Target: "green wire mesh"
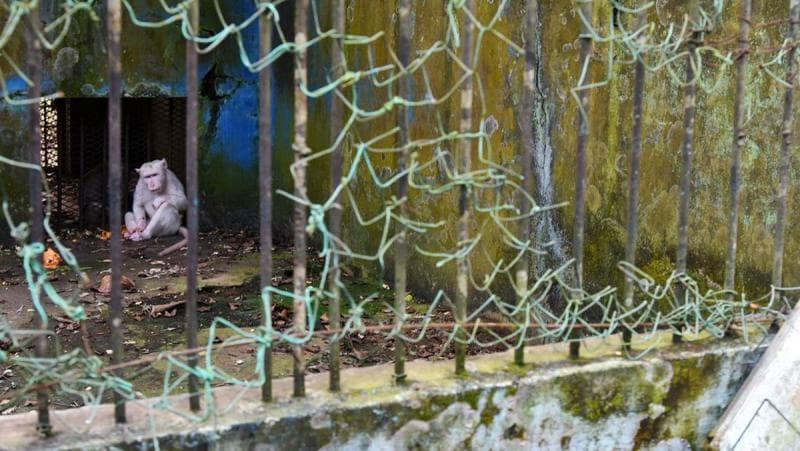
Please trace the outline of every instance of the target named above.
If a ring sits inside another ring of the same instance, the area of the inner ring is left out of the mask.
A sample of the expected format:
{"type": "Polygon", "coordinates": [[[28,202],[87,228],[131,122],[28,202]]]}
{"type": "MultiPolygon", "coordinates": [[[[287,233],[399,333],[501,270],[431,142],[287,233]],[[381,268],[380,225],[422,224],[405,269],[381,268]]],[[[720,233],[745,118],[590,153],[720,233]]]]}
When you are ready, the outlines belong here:
{"type": "MultiPolygon", "coordinates": [[[[415,252],[436,267],[446,267],[466,258],[470,268],[471,292],[479,299],[462,324],[434,324],[435,312],[455,307],[445,290],[436,292],[422,318],[414,318],[386,303],[384,307],[403,320],[381,331],[386,338],[419,344],[434,329],[446,329],[448,338],[441,350],[455,342],[487,347],[576,340],[574,331],[581,330],[581,340],[629,331],[646,336],[665,329],[679,335],[705,333],[721,338],[734,322],[744,329],[763,327],[764,320],[780,316],[791,288],[772,287],[766,295],[751,300],[742,293],[713,289],[703,292],[692,276],[674,273],[661,285],[636,266],[620,261],[618,268],[636,287],[634,304],[627,308],[616,288],[608,287],[592,292],[577,288],[571,279],[572,261],[531,276],[530,286],[515,286],[514,272],[519,259],[548,253],[548,243],[538,243],[518,232],[520,221],[565,205],[541,205],[522,187],[520,170],[497,159],[489,138],[493,131],[476,68],[481,61],[483,42],[497,39],[521,56],[523,45],[497,29],[510,0],[494,1],[494,13],[484,23],[459,0],[446,0],[446,24],[438,41],[414,51],[412,63],[401,67],[384,30],[371,35],[346,34],[344,30],[322,29],[317,2],[311,1],[314,33],[301,47],[286,38],[277,7],[285,1],[255,1],[252,14],[235,23],[225,16],[218,0],[202,14],[215,14],[220,23],[219,31],[198,36],[191,33],[188,13],[192,0],[172,5],[160,0],[161,11],[141,11],[134,0],[122,0],[131,22],[139,28],[180,28],[183,38],[195,42],[201,54],[215,51],[226,39],[235,41],[241,62],[251,73],[266,70],[282,55],[303,53],[332,39],[342,39],[345,55],[341,75],[318,86],[301,86],[308,98],[334,97],[345,104],[344,125],[327,148],[317,150],[291,168],[330,156],[341,145],[347,150],[346,170],[340,185],[320,203],[279,190],[280,195],[309,208],[307,232],[319,240],[318,254],[324,261],[319,278],[309,285],[301,299],[307,311],[306,333],[299,335],[274,328],[269,317],[264,325],[248,331],[219,316],[212,321],[202,359],[195,368],[187,365],[182,352],[163,353],[153,360],[126,363],[125,368],[145,370],[155,361],[166,362],[161,399],[153,406],[200,421],[218,414],[211,388],[222,384],[256,388],[264,382],[263,354],[280,343],[303,344],[324,331],[315,330],[321,306],[331,300],[330,275],[334,264],[353,261],[385,263],[400,233],[405,231],[415,252]],[[457,217],[418,217],[411,208],[405,216],[399,206],[408,201],[391,195],[399,179],[407,175],[411,198],[453,199],[462,186],[468,190],[474,225],[469,241],[436,247],[419,239],[435,230],[457,228],[457,217]],[[400,128],[372,131],[371,137],[363,138],[358,125],[373,124],[404,108],[430,112],[438,121],[428,135],[414,135],[405,146],[392,146],[400,128]],[[448,129],[443,106],[457,97],[465,80],[472,78],[477,83],[479,128],[466,133],[448,129]],[[380,239],[370,250],[329,232],[326,218],[334,208],[345,208],[356,221],[350,227],[381,228],[380,239]],[[215,355],[222,348],[248,344],[256,347],[255,368],[250,378],[236,377],[215,366],[215,355]],[[267,13],[280,40],[264,58],[251,59],[243,33],[267,13]],[[191,373],[201,382],[204,409],[195,416],[170,400],[191,373]],[[464,140],[472,141],[478,158],[470,172],[460,173],[453,167],[451,150],[464,140]],[[452,84],[437,92],[430,62],[437,57],[446,58],[457,71],[452,84]],[[459,56],[464,20],[475,23],[473,67],[464,65],[459,56]],[[355,48],[373,56],[378,46],[385,46],[392,62],[377,66],[372,56],[361,66],[346,58],[355,48]],[[385,174],[375,159],[410,151],[405,171],[385,174]],[[378,213],[370,213],[377,206],[359,204],[358,191],[387,192],[378,213]],[[414,98],[399,98],[397,84],[406,76],[422,81],[414,98]],[[501,237],[505,258],[491,257],[482,246],[487,237],[501,237]],[[505,327],[485,327],[485,313],[498,312],[506,321],[505,327]],[[364,98],[364,92],[385,94],[386,100],[376,105],[374,98],[364,98]],[[563,308],[555,310],[547,300],[555,295],[563,300],[563,308]],[[218,327],[233,332],[221,343],[216,342],[218,327]],[[498,286],[513,287],[514,298],[506,298],[498,286]],[[478,273],[474,268],[488,263],[489,271],[478,273]],[[438,170],[441,177],[428,176],[438,170]]],[[[631,64],[643,54],[648,73],[666,72],[674,84],[684,86],[680,68],[688,55],[683,45],[693,29],[713,30],[727,5],[718,0],[710,8],[663,26],[650,21],[640,28],[604,27],[589,24],[590,38],[607,53],[595,55],[605,68],[606,79],[580,85],[582,89],[600,89],[607,84],[616,65],[631,64]]],[[[21,397],[43,384],[80,398],[87,405],[98,405],[106,392],[114,391],[131,400],[137,397],[133,383],[115,375],[102,360],[77,349],[56,357],[42,358],[0,352],[0,363],[11,363],[28,376],[21,397]]],[[[69,319],[79,322],[86,316],[78,301],[79,287],[64,297],[53,288],[41,263],[43,243],[29,243],[28,224],[13,221],[6,201],[3,212],[15,240],[36,314],[47,325],[41,292],[69,319]]],[[[5,82],[13,76],[30,81],[7,51],[10,38],[18,33],[28,11],[39,6],[38,0],[0,2],[8,17],[0,35],[0,55],[6,63],[0,71],[0,92],[10,106],[42,100],[19,97],[10,92],[5,82]]],[[[83,13],[98,21],[95,1],[59,1],[58,17],[37,33],[44,48],[55,49],[72,30],[73,18],[83,13]]],[[[350,313],[340,329],[324,333],[332,340],[368,330],[365,319],[368,304],[379,302],[375,296],[355,297],[344,281],[335,281],[350,313]]],[[[708,95],[720,95],[720,80],[733,61],[731,53],[707,43],[696,50],[714,60],[714,75],[696,80],[708,95]]],[[[783,63],[793,43],[788,41],[763,56],[759,69],[786,86],[774,67],[783,63]]],[[[14,330],[0,321],[0,340],[9,340],[18,350],[43,331],[14,330]]],[[[82,275],[76,260],[49,226],[49,205],[44,223],[47,234],[73,272],[82,275]]],[[[260,295],[267,313],[276,297],[295,300],[295,293],[268,286],[260,295]]],[[[0,164],[41,172],[41,168],[0,154],[0,164]]],[[[635,8],[612,2],[624,17],[654,7],[653,3],[635,8]]],[[[581,81],[587,76],[588,66],[582,67],[581,81]]],[[[634,359],[650,350],[641,349],[634,359]]]]}

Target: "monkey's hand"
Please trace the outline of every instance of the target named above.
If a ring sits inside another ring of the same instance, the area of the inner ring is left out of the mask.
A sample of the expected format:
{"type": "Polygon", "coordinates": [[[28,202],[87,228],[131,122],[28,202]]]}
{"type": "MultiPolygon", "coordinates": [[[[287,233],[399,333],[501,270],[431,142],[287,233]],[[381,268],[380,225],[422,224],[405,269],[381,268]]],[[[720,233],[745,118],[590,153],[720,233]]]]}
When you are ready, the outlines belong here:
{"type": "Polygon", "coordinates": [[[167,202],[167,198],[164,196],[157,196],[153,201],[153,206],[157,209],[165,203],[167,202]]]}
{"type": "Polygon", "coordinates": [[[137,229],[132,232],[142,232],[146,229],[147,225],[147,221],[144,219],[139,219],[136,224],[136,228],[137,229]]]}

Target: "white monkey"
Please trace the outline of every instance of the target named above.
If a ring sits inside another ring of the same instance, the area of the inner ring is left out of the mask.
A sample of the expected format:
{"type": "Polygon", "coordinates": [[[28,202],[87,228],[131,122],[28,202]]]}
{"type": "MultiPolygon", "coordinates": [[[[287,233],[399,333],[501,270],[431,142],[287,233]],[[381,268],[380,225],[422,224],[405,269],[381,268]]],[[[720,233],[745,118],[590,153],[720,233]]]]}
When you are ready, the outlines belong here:
{"type": "Polygon", "coordinates": [[[181,226],[182,212],[186,210],[188,204],[183,185],[172,171],[168,169],[166,159],[145,162],[137,171],[139,178],[134,194],[133,203],[133,212],[125,213],[125,223],[128,233],[126,238],[137,241],[163,236],[173,235],[180,232],[184,239],[160,252],[161,257],[179,249],[187,243],[187,230],[181,226]]]}

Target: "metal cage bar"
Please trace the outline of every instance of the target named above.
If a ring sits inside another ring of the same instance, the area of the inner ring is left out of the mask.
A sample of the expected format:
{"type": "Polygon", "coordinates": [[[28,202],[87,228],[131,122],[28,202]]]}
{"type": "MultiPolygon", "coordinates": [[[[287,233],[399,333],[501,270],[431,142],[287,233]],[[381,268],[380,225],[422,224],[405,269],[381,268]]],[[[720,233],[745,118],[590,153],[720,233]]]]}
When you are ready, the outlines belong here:
{"type": "MultiPolygon", "coordinates": [[[[262,291],[271,285],[273,270],[272,241],[272,142],[271,131],[272,127],[271,104],[271,68],[263,68],[259,74],[259,190],[260,212],[260,279],[262,291]]],[[[264,381],[262,385],[262,401],[267,402],[272,400],[272,349],[269,345],[264,352],[264,381]]],[[[263,58],[271,51],[272,15],[265,13],[260,18],[260,53],[263,58]]],[[[268,331],[271,324],[271,312],[264,303],[263,318],[265,327],[268,331]]]]}
{"type": "MultiPolygon", "coordinates": [[[[403,225],[399,225],[396,231],[398,235],[394,257],[394,294],[395,326],[400,328],[403,324],[406,307],[406,301],[408,246],[408,235],[403,225]]],[[[398,10],[399,14],[398,57],[401,65],[405,68],[411,63],[411,0],[399,0],[398,10]]],[[[403,106],[403,113],[396,116],[399,133],[400,146],[404,147],[397,162],[397,171],[404,173],[410,157],[407,147],[409,140],[409,128],[412,114],[410,106],[403,106]]],[[[405,383],[407,376],[405,372],[406,352],[406,345],[400,335],[395,340],[394,372],[393,377],[395,383],[400,384],[405,383]]],[[[397,197],[401,200],[407,200],[408,190],[408,176],[403,174],[397,182],[397,197]]],[[[402,98],[410,98],[411,90],[411,83],[410,76],[406,75],[400,80],[399,93],[402,98]]],[[[407,202],[402,202],[399,207],[400,215],[405,216],[407,211],[407,202]]]]}
{"type": "MultiPolygon", "coordinates": [[[[198,54],[193,40],[186,40],[186,86],[187,98],[186,121],[186,187],[188,203],[187,218],[188,243],[187,248],[187,287],[186,296],[187,348],[196,349],[198,345],[197,331],[198,327],[197,307],[198,269],[198,230],[199,222],[198,209],[199,205],[198,192],[198,99],[199,95],[198,82],[198,54]]],[[[188,381],[190,407],[192,411],[200,411],[200,398],[197,375],[190,373],[188,381]]],[[[199,6],[197,2],[192,2],[189,12],[191,33],[195,35],[199,35],[199,6]]],[[[187,360],[190,367],[195,368],[198,361],[197,353],[191,353],[187,360]]]]}
{"type": "MultiPolygon", "coordinates": [[[[307,84],[306,47],[308,32],[308,18],[309,0],[296,0],[294,13],[295,41],[298,48],[295,57],[294,115],[295,121],[293,174],[294,178],[294,196],[303,201],[307,198],[306,179],[306,164],[302,161],[310,152],[306,142],[307,124],[307,98],[301,87],[307,84]]],[[[307,217],[306,206],[301,202],[294,202],[294,256],[293,260],[294,270],[293,276],[294,300],[294,333],[298,338],[306,334],[306,306],[305,301],[307,261],[306,250],[306,231],[307,217]]],[[[305,365],[302,344],[292,345],[294,361],[293,369],[294,383],[294,397],[305,397],[305,365]]]]}
{"type": "MultiPolygon", "coordinates": [[[[466,374],[465,364],[467,351],[466,334],[464,327],[467,316],[467,304],[469,293],[469,266],[468,255],[462,255],[457,262],[455,307],[454,316],[458,330],[455,342],[455,374],[466,374]]],[[[469,234],[470,210],[469,205],[470,187],[466,184],[461,184],[459,188],[458,205],[458,246],[468,246],[469,234]]],[[[460,132],[466,134],[471,131],[473,119],[473,90],[472,77],[467,77],[462,87],[460,101],[460,132]]],[[[464,66],[472,70],[474,65],[473,46],[474,23],[466,16],[463,27],[463,36],[461,44],[461,59],[464,66]]],[[[460,175],[467,174],[471,171],[472,139],[462,139],[458,159],[460,175]]],[[[465,11],[474,14],[475,8],[475,0],[466,0],[464,5],[465,11]]]]}
{"type": "MultiPolygon", "coordinates": [[[[331,293],[329,304],[329,317],[330,325],[337,335],[332,336],[330,341],[329,386],[330,390],[336,392],[341,390],[340,377],[340,360],[341,346],[338,334],[341,328],[340,299],[340,286],[341,281],[340,260],[338,250],[334,248],[333,253],[334,260],[331,271],[329,288],[331,293]]],[[[344,0],[336,0],[331,8],[332,18],[332,26],[342,37],[333,40],[331,52],[332,76],[336,78],[342,75],[344,68],[344,57],[345,9],[344,0]]],[[[343,173],[343,143],[339,143],[331,157],[331,192],[335,192],[341,182],[343,173]]],[[[330,141],[336,140],[343,125],[344,104],[332,94],[331,108],[330,141]]],[[[341,237],[342,221],[342,208],[331,209],[329,226],[331,234],[335,237],[341,237]]],[[[340,196],[334,201],[339,202],[340,196]]]]}
{"type": "MultiPolygon", "coordinates": [[[[25,29],[27,46],[27,68],[31,83],[28,96],[32,99],[37,99],[41,97],[42,66],[42,54],[41,45],[36,35],[39,24],[39,9],[33,8],[30,13],[25,29]]],[[[29,196],[32,214],[30,232],[30,242],[44,244],[43,218],[44,220],[42,172],[31,170],[29,174],[29,196]]],[[[35,165],[41,165],[41,145],[40,106],[39,102],[32,102],[28,108],[28,117],[31,128],[31,132],[28,139],[28,150],[30,162],[35,165]]],[[[47,388],[43,386],[36,389],[37,399],[37,429],[43,435],[48,436],[52,434],[52,427],[49,411],[49,396],[47,388]]],[[[36,315],[37,327],[43,332],[35,339],[35,354],[37,358],[46,358],[51,354],[48,339],[50,331],[48,325],[36,315]]],[[[36,286],[36,290],[42,289],[36,286]]]]}
{"type": "MultiPolygon", "coordinates": [[[[588,115],[589,103],[589,92],[587,86],[590,72],[589,68],[591,60],[592,40],[590,27],[593,15],[593,0],[581,0],[579,4],[579,13],[581,17],[580,60],[582,67],[581,78],[579,82],[578,101],[579,105],[577,130],[578,134],[576,157],[576,174],[573,251],[575,256],[575,270],[577,287],[583,290],[583,270],[585,215],[586,178],[587,177],[586,156],[589,134],[589,119],[588,115]]],[[[571,341],[569,353],[571,357],[575,358],[579,356],[579,341],[571,341]]],[[[572,338],[576,338],[580,332],[576,331],[572,338]]]]}
{"type": "MultiPolygon", "coordinates": [[[[107,26],[108,38],[108,66],[109,88],[108,111],[108,160],[109,164],[108,181],[109,214],[111,226],[111,266],[112,282],[111,301],[112,363],[116,365],[122,363],[124,358],[122,322],[122,258],[121,173],[121,110],[122,78],[121,47],[120,43],[122,26],[121,13],[121,4],[119,0],[110,0],[108,4],[107,26]]],[[[126,422],[125,404],[123,399],[116,391],[114,395],[115,407],[115,422],[120,423],[126,422]]]]}

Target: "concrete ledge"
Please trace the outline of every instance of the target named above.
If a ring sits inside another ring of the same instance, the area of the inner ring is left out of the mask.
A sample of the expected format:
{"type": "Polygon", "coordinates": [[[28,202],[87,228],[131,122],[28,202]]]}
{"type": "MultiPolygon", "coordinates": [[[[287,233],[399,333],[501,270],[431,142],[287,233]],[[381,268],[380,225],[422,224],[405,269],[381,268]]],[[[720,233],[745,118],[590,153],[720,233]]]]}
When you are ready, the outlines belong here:
{"type": "MultiPolygon", "coordinates": [[[[35,432],[35,412],[0,418],[0,449],[86,449],[114,447],[126,449],[154,449],[156,439],[161,449],[209,448],[214,449],[467,449],[690,449],[707,445],[707,436],[752,366],[754,348],[738,340],[700,342],[651,351],[643,360],[629,361],[618,356],[618,339],[590,340],[584,347],[585,358],[578,361],[565,360],[567,346],[557,345],[526,348],[527,368],[513,367],[510,352],[470,358],[468,378],[454,378],[452,362],[413,361],[407,365],[412,380],[405,388],[391,385],[392,365],[345,370],[342,374],[343,394],[327,393],[327,373],[307,376],[307,399],[291,399],[291,379],[275,380],[273,386],[278,398],[273,404],[261,404],[259,390],[228,387],[213,389],[214,413],[206,420],[197,422],[158,407],[158,398],[128,403],[129,425],[114,426],[112,405],[52,411],[55,437],[41,440],[35,432]]],[[[188,414],[188,399],[172,396],[166,400],[173,407],[188,414]]],[[[668,334],[657,338],[666,344],[668,334]]]]}

